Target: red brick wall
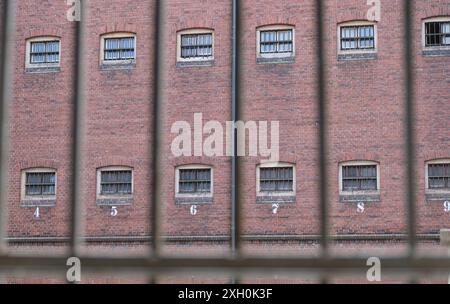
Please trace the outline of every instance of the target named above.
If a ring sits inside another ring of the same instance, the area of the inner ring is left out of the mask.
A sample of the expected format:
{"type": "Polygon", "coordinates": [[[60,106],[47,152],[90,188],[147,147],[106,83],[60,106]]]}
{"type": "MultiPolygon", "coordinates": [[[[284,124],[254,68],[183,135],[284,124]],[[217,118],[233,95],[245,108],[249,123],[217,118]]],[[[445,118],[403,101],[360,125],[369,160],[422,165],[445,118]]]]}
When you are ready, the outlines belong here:
{"type": "MultiPolygon", "coordinates": [[[[83,217],[85,232],[88,236],[149,235],[152,121],[154,12],[153,1],[101,1],[88,5],[85,61],[87,109],[84,175],[83,217]],[[111,217],[108,209],[96,206],[96,169],[110,164],[134,167],[135,192],[132,206],[119,208],[119,217],[111,217]],[[123,70],[103,70],[99,67],[100,35],[116,31],[129,31],[137,34],[137,59],[135,68],[123,70]]],[[[329,124],[329,170],[331,221],[333,233],[405,233],[404,140],[403,37],[401,4],[399,0],[382,2],[381,20],[378,24],[378,60],[337,62],[336,27],[340,22],[364,18],[368,9],[364,0],[327,1],[326,10],[326,41],[329,124]],[[338,163],[346,160],[371,160],[379,162],[381,167],[381,203],[368,205],[364,214],[357,214],[355,204],[340,204],[338,193],[338,163]]],[[[241,86],[242,120],[280,121],[280,160],[297,164],[296,205],[282,206],[278,215],[271,215],[271,205],[256,205],[256,167],[261,159],[244,157],[242,179],[244,228],[245,234],[319,234],[318,152],[316,42],[314,1],[243,1],[241,59],[242,82],[241,86]],[[270,24],[291,24],[296,28],[296,53],[295,64],[256,64],[256,27],[270,24]]],[[[70,180],[72,97],[72,69],[74,62],[74,23],[66,21],[67,6],[62,1],[31,2],[18,3],[14,88],[15,96],[12,109],[9,214],[9,235],[14,236],[67,236],[70,208],[70,180]],[[36,166],[58,169],[58,195],[56,208],[41,209],[42,220],[33,220],[34,209],[20,208],[20,170],[36,166]],[[56,35],[62,38],[61,71],[57,73],[35,74],[24,73],[25,39],[39,35],[56,35]]],[[[174,158],[169,149],[173,137],[169,129],[175,121],[193,122],[194,113],[203,112],[204,121],[217,120],[225,124],[231,117],[231,3],[205,0],[198,2],[167,1],[164,44],[165,48],[164,119],[163,194],[162,198],[164,235],[228,235],[230,230],[230,158],[174,158]],[[191,217],[188,206],[176,206],[174,199],[175,166],[199,163],[213,165],[215,174],[214,204],[200,207],[198,216],[191,217]],[[215,37],[215,59],[212,67],[176,67],[176,32],[188,28],[213,28],[215,37]]],[[[441,204],[426,203],[424,193],[424,161],[440,157],[450,157],[448,107],[449,57],[424,58],[421,54],[421,19],[429,16],[450,15],[450,1],[423,1],[418,1],[414,21],[417,107],[418,157],[416,161],[420,233],[435,232],[449,225],[448,214],[444,214],[441,204]]]]}

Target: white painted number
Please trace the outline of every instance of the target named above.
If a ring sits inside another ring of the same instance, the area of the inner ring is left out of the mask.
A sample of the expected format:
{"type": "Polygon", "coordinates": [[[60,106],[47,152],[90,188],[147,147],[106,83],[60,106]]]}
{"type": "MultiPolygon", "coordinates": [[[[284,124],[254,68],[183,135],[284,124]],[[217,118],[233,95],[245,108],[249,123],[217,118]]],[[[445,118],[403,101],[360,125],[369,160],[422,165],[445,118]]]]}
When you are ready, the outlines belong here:
{"type": "Polygon", "coordinates": [[[117,207],[112,207],[111,210],[111,215],[112,217],[116,217],[118,215],[118,211],[117,207]]]}
{"type": "Polygon", "coordinates": [[[273,204],[272,207],[272,213],[274,214],[278,214],[278,209],[279,211],[280,205],[278,204],[273,204]]]}
{"type": "Polygon", "coordinates": [[[41,208],[37,207],[34,213],[34,217],[35,219],[39,219],[40,217],[40,209],[41,208]]]}
{"type": "Polygon", "coordinates": [[[365,211],[365,204],[363,203],[358,203],[357,208],[357,212],[360,213],[364,213],[365,211]]]}
{"type": "Polygon", "coordinates": [[[194,216],[197,215],[198,211],[198,206],[194,205],[192,205],[190,209],[190,214],[194,216]]]}
{"type": "Polygon", "coordinates": [[[444,212],[449,213],[450,211],[450,201],[445,201],[444,204],[444,212]]]}

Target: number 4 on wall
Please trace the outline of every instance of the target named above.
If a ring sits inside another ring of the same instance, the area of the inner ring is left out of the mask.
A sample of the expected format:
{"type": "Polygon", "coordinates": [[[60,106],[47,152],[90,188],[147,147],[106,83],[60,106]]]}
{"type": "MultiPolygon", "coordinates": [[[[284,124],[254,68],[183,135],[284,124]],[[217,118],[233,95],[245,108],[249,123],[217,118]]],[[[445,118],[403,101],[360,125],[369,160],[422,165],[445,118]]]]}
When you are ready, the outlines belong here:
{"type": "Polygon", "coordinates": [[[40,209],[41,208],[37,207],[34,212],[33,215],[34,219],[40,219],[41,214],[40,213],[40,209]]]}

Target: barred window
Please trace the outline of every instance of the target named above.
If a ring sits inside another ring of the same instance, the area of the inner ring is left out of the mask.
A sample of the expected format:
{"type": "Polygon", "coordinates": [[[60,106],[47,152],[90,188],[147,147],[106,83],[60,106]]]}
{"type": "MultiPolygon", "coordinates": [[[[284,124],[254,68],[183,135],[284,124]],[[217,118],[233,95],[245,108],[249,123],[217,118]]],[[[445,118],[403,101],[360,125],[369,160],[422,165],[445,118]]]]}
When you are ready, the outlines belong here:
{"type": "Polygon", "coordinates": [[[344,26],[340,27],[340,40],[341,50],[362,50],[375,49],[375,29],[374,25],[364,25],[362,26],[344,26]]]}
{"type": "Polygon", "coordinates": [[[294,191],[293,186],[294,184],[293,167],[278,167],[274,168],[260,168],[260,192],[290,192],[294,191]]]}
{"type": "Polygon", "coordinates": [[[27,172],[26,175],[25,194],[28,196],[51,196],[55,195],[56,191],[56,172],[27,172]]]}
{"type": "Polygon", "coordinates": [[[132,170],[118,170],[116,171],[101,171],[100,194],[105,195],[128,195],[132,194],[132,170]]]}
{"type": "Polygon", "coordinates": [[[104,61],[130,60],[135,59],[135,37],[122,37],[118,38],[105,38],[104,45],[104,61]]]}
{"type": "Polygon", "coordinates": [[[450,190],[450,163],[445,163],[441,164],[429,164],[428,167],[428,181],[429,189],[441,189],[450,190]]]}
{"type": "Polygon", "coordinates": [[[201,34],[181,34],[181,59],[207,59],[213,57],[213,33],[203,33],[201,34]]]}
{"type": "Polygon", "coordinates": [[[293,53],[293,32],[292,28],[287,30],[269,30],[260,32],[260,53],[262,54],[293,53]]]}
{"type": "Polygon", "coordinates": [[[450,21],[444,22],[425,22],[425,47],[446,46],[450,46],[450,21]]]}
{"type": "Polygon", "coordinates": [[[58,63],[59,63],[60,57],[60,41],[53,40],[51,41],[40,41],[30,42],[30,63],[33,64],[58,63]]]}
{"type": "Polygon", "coordinates": [[[353,165],[349,166],[342,166],[342,190],[351,192],[352,191],[374,191],[378,190],[378,174],[377,165],[353,165]]]}
{"type": "Polygon", "coordinates": [[[211,169],[179,169],[179,193],[183,193],[187,194],[192,193],[211,193],[211,177],[212,179],[211,169]]]}

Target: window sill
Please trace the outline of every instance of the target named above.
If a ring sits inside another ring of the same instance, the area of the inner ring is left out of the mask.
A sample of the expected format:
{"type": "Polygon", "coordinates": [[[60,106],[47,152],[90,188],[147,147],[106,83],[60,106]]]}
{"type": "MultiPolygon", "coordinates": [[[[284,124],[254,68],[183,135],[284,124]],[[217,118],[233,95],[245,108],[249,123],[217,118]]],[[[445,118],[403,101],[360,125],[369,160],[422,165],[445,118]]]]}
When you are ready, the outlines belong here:
{"type": "Polygon", "coordinates": [[[450,57],[450,49],[446,48],[444,50],[444,48],[442,49],[429,49],[423,50],[422,55],[425,57],[450,57]]]}
{"type": "Polygon", "coordinates": [[[177,68],[196,67],[210,67],[214,66],[214,60],[199,60],[197,61],[177,61],[176,65],[177,67],[177,68]]]}
{"type": "Polygon", "coordinates": [[[105,198],[97,199],[96,202],[97,206],[106,206],[110,207],[115,206],[128,206],[132,205],[133,201],[133,198],[131,197],[112,197],[110,198],[105,198]]]}
{"type": "Polygon", "coordinates": [[[342,194],[338,197],[340,197],[340,202],[343,203],[364,203],[377,202],[381,202],[381,195],[376,193],[366,193],[368,194],[361,193],[357,193],[359,194],[342,194]]]}
{"type": "Polygon", "coordinates": [[[100,69],[103,70],[129,70],[134,69],[136,68],[136,64],[133,60],[132,62],[125,62],[107,63],[103,63],[100,65],[100,69]]]}
{"type": "Polygon", "coordinates": [[[21,201],[21,207],[24,208],[47,207],[49,208],[56,207],[56,199],[26,199],[21,201]]]}
{"type": "Polygon", "coordinates": [[[265,57],[259,57],[256,59],[256,63],[259,64],[288,64],[295,63],[295,58],[294,56],[291,56],[287,57],[271,57],[273,58],[265,57]]]}
{"type": "Polygon", "coordinates": [[[175,197],[175,204],[178,205],[205,205],[212,204],[213,202],[213,197],[211,196],[194,195],[190,196],[181,196],[175,197]]]}
{"type": "Polygon", "coordinates": [[[295,204],[296,202],[296,196],[294,195],[289,195],[285,196],[281,195],[260,195],[262,196],[257,196],[257,201],[256,199],[257,204],[295,204]]]}
{"type": "Polygon", "coordinates": [[[376,60],[379,58],[378,57],[377,53],[371,52],[373,53],[344,53],[338,54],[338,58],[337,56],[338,61],[359,61],[372,60],[376,60]]]}
{"type": "Polygon", "coordinates": [[[429,202],[441,202],[450,201],[450,192],[434,192],[428,191],[430,192],[426,192],[425,197],[426,195],[426,201],[429,202]]]}
{"type": "Polygon", "coordinates": [[[51,66],[46,67],[42,66],[43,67],[29,67],[25,68],[25,73],[32,74],[38,74],[53,73],[57,73],[61,71],[61,69],[58,65],[58,67],[49,67],[51,66]]]}

